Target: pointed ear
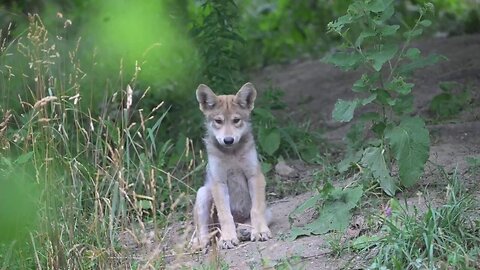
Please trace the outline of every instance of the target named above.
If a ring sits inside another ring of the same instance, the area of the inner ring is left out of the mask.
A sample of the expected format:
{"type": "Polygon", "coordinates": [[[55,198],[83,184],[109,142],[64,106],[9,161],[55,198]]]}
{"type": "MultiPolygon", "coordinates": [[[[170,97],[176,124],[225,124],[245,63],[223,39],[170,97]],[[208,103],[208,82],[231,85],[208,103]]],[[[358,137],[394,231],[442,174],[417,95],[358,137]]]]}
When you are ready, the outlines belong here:
{"type": "Polygon", "coordinates": [[[213,91],[206,85],[202,84],[200,84],[197,89],[196,92],[196,97],[201,111],[204,111],[208,110],[213,109],[217,102],[217,97],[213,91]]]}
{"type": "Polygon", "coordinates": [[[236,103],[240,105],[242,108],[247,109],[251,111],[254,107],[254,102],[256,98],[256,90],[253,84],[249,82],[247,82],[247,83],[243,85],[236,95],[235,98],[236,103]]]}

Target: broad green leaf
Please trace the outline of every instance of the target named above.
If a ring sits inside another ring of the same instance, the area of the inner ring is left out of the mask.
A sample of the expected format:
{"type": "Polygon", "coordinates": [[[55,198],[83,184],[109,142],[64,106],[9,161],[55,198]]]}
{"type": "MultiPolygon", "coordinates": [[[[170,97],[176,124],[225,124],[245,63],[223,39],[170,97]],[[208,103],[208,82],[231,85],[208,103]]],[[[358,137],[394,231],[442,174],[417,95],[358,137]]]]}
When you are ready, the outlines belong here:
{"type": "Polygon", "coordinates": [[[328,23],[327,28],[328,26],[329,31],[341,32],[344,26],[347,25],[352,22],[352,17],[348,14],[347,14],[340,17],[336,20],[332,22],[328,23]]]}
{"type": "Polygon", "coordinates": [[[359,162],[362,156],[362,151],[358,151],[348,155],[337,164],[337,168],[340,173],[346,172],[351,166],[359,162]]]}
{"type": "Polygon", "coordinates": [[[395,34],[400,27],[399,25],[385,25],[381,30],[380,32],[382,36],[391,36],[395,34]]]}
{"type": "Polygon", "coordinates": [[[385,193],[391,196],[394,195],[397,188],[394,180],[390,175],[390,173],[387,167],[385,159],[383,153],[384,149],[380,147],[369,147],[365,149],[361,162],[363,165],[371,171],[374,177],[380,184],[385,193]]]}
{"type": "Polygon", "coordinates": [[[425,27],[428,27],[433,23],[429,20],[426,19],[421,21],[420,20],[419,24],[425,27]]]}
{"type": "Polygon", "coordinates": [[[391,98],[391,97],[390,93],[383,89],[376,89],[375,93],[377,94],[377,99],[380,103],[385,105],[389,105],[391,98]]]}
{"type": "Polygon", "coordinates": [[[435,96],[432,100],[430,104],[430,108],[429,109],[439,117],[450,117],[455,115],[462,111],[471,100],[471,96],[468,90],[463,91],[459,93],[452,94],[449,90],[444,90],[445,92],[435,96]]]}
{"type": "Polygon", "coordinates": [[[272,130],[268,135],[264,136],[260,142],[260,144],[262,148],[267,154],[271,156],[272,155],[278,150],[280,145],[281,139],[279,132],[275,130],[272,130]]]}
{"type": "Polygon", "coordinates": [[[428,160],[430,143],[429,133],[425,126],[424,121],[418,117],[409,117],[402,120],[398,126],[392,128],[388,128],[385,133],[385,137],[389,142],[391,148],[396,160],[398,161],[400,181],[404,186],[409,187],[415,184],[423,173],[425,163],[428,160]]]}
{"type": "Polygon", "coordinates": [[[363,74],[361,78],[354,83],[352,87],[352,91],[357,92],[365,92],[369,90],[372,86],[372,84],[376,82],[378,79],[374,76],[370,76],[366,74],[363,74]]]}
{"type": "Polygon", "coordinates": [[[404,74],[409,75],[412,71],[429,66],[435,64],[441,60],[445,60],[446,58],[442,56],[435,54],[430,54],[429,56],[425,57],[419,57],[415,59],[413,59],[410,63],[400,66],[398,70],[399,74],[404,74]]]}
{"type": "Polygon", "coordinates": [[[390,60],[394,57],[398,50],[398,46],[393,44],[388,44],[390,45],[385,45],[379,50],[368,55],[368,59],[372,61],[372,65],[373,67],[376,71],[380,71],[382,68],[383,64],[390,60]]]}
{"type": "Polygon", "coordinates": [[[360,54],[353,52],[338,52],[331,55],[329,55],[323,58],[323,60],[327,63],[333,64],[334,65],[344,70],[352,70],[358,67],[362,60],[362,56],[360,54]]]}
{"type": "Polygon", "coordinates": [[[365,126],[361,123],[356,123],[351,126],[346,135],[344,140],[346,141],[347,145],[347,147],[351,150],[357,150],[361,147],[363,139],[364,139],[364,132],[365,126]]]}
{"type": "Polygon", "coordinates": [[[362,31],[358,37],[355,42],[355,46],[358,47],[360,47],[363,43],[363,41],[367,38],[371,37],[376,36],[376,32],[372,30],[367,30],[369,29],[362,31]]]}
{"type": "Polygon", "coordinates": [[[340,99],[335,103],[334,109],[332,113],[332,117],[335,121],[342,122],[348,122],[353,118],[354,112],[359,103],[358,99],[356,99],[352,101],[347,101],[340,99]]]}
{"type": "Polygon", "coordinates": [[[334,189],[325,200],[319,212],[318,218],[316,220],[302,228],[292,228],[290,235],[290,239],[295,239],[300,236],[304,235],[319,234],[323,234],[333,230],[336,231],[343,232],[348,226],[352,215],[351,210],[356,207],[363,194],[362,186],[358,186],[356,187],[343,190],[339,189],[334,189]]]}
{"type": "Polygon", "coordinates": [[[369,104],[375,100],[377,96],[376,94],[373,94],[368,97],[361,100],[361,104],[364,106],[368,104],[369,104]]]}
{"type": "Polygon", "coordinates": [[[411,30],[404,33],[403,36],[408,39],[409,39],[419,36],[423,33],[423,29],[421,28],[416,28],[418,29],[411,30]]]}
{"type": "Polygon", "coordinates": [[[382,14],[380,18],[381,23],[382,22],[386,22],[389,19],[394,15],[395,11],[394,5],[391,3],[389,3],[389,4],[382,14]]]}
{"type": "Polygon", "coordinates": [[[392,107],[395,112],[399,115],[404,115],[412,112],[414,108],[413,107],[413,96],[411,93],[406,95],[400,96],[395,99],[395,103],[392,107]]]}
{"type": "Polygon", "coordinates": [[[413,83],[406,83],[403,78],[404,77],[398,76],[400,77],[396,77],[385,85],[385,88],[388,90],[396,92],[401,95],[405,95],[410,93],[414,85],[413,83]]]}
{"type": "Polygon", "coordinates": [[[312,208],[316,208],[318,206],[318,202],[322,199],[323,199],[323,195],[320,193],[311,197],[304,202],[293,211],[290,215],[297,215],[303,213],[308,209],[312,208]]]}
{"type": "Polygon", "coordinates": [[[392,4],[393,0],[372,0],[367,2],[365,6],[367,10],[376,13],[383,12],[392,4]]]}
{"type": "Polygon", "coordinates": [[[406,53],[405,55],[408,59],[412,60],[417,59],[420,55],[420,50],[417,48],[409,48],[406,53]]]}

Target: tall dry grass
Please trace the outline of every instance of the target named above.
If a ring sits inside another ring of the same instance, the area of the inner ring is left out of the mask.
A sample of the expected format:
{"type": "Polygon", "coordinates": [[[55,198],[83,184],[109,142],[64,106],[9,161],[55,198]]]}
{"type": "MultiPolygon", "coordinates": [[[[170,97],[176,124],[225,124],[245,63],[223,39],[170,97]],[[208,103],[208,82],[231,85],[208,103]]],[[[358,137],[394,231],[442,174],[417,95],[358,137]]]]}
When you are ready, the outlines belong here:
{"type": "MultiPolygon", "coordinates": [[[[0,243],[0,269],[109,269],[147,267],[162,267],[164,254],[161,248],[143,258],[133,258],[122,245],[121,235],[127,233],[139,246],[147,235],[153,235],[160,244],[164,236],[164,229],[177,219],[177,209],[189,210],[196,176],[203,163],[200,153],[195,152],[192,141],[187,137],[184,150],[173,166],[167,166],[167,161],[174,146],[169,138],[160,136],[168,127],[161,125],[167,111],[162,102],[149,112],[136,107],[148,95],[149,89],[137,91],[129,85],[136,85],[136,74],[131,78],[123,78],[110,88],[120,89],[105,97],[98,110],[90,104],[85,104],[85,97],[92,91],[106,91],[105,86],[87,84],[83,81],[86,76],[97,76],[82,68],[79,52],[83,49],[81,39],[76,40],[72,46],[65,45],[63,37],[50,34],[38,15],[30,15],[28,32],[16,37],[4,32],[1,37],[0,65],[2,96],[0,103],[0,147],[0,185],[4,186],[21,178],[32,185],[35,194],[19,193],[28,196],[32,195],[32,201],[18,196],[8,201],[8,208],[14,209],[23,201],[28,201],[27,208],[35,209],[34,216],[29,224],[18,223],[26,228],[25,234],[0,243]]],[[[69,21],[59,17],[67,28],[69,21]]]]}

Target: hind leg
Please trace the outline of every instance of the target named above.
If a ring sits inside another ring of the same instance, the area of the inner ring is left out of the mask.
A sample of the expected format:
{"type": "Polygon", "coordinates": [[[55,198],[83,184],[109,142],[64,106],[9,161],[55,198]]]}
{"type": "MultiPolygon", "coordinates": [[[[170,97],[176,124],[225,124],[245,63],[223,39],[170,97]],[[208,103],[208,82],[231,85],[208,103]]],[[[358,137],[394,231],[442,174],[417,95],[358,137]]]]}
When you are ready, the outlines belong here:
{"type": "Polygon", "coordinates": [[[202,186],[197,192],[197,194],[194,209],[194,217],[196,229],[196,239],[194,245],[194,249],[203,249],[207,247],[209,243],[210,239],[209,234],[209,226],[212,222],[211,212],[212,208],[213,199],[210,190],[206,186],[202,186]]]}

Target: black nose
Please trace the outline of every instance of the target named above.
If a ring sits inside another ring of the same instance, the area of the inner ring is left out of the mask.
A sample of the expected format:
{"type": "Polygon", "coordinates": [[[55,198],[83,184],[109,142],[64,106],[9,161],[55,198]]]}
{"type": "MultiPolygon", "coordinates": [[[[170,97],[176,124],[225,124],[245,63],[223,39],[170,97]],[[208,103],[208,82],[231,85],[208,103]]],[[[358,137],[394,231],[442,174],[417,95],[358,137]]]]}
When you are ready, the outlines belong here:
{"type": "Polygon", "coordinates": [[[223,140],[226,145],[230,145],[233,144],[234,140],[234,138],[232,137],[225,137],[223,140]]]}

